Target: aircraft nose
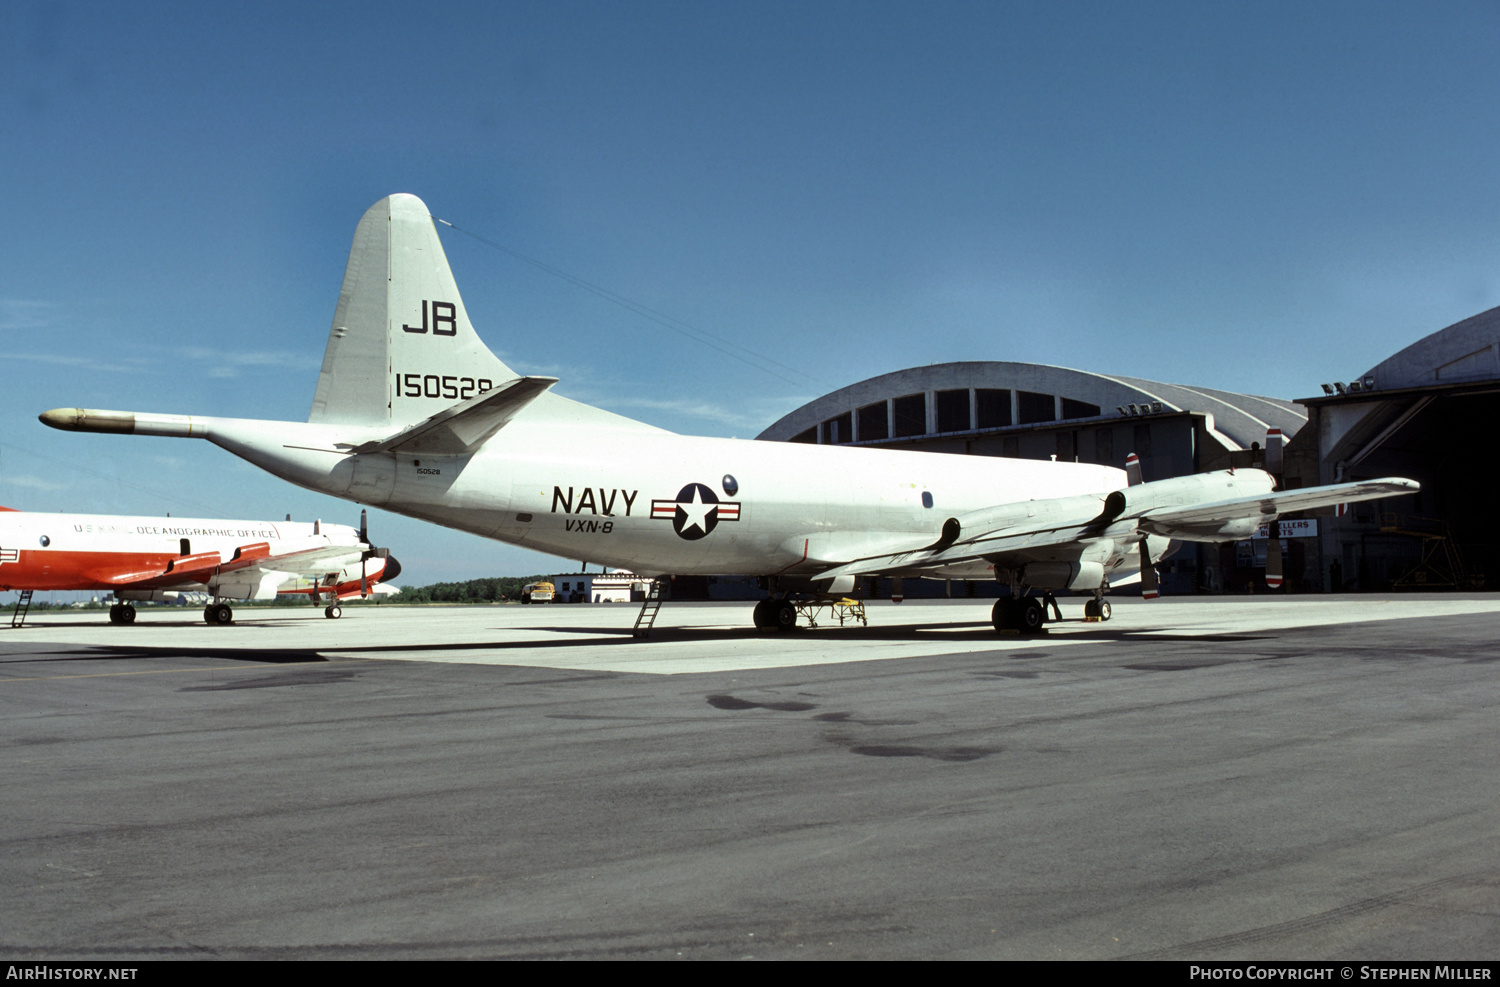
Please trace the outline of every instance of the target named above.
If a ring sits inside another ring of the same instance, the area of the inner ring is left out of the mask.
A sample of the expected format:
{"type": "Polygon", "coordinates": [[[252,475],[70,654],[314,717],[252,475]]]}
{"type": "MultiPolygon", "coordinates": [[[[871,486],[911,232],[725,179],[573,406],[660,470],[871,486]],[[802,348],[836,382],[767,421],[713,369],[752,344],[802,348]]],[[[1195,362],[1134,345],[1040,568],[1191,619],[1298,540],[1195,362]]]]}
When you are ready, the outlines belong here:
{"type": "Polygon", "coordinates": [[[380,577],[381,582],[391,582],[399,576],[402,570],[400,563],[395,556],[388,556],[385,560],[385,566],[380,577]]]}

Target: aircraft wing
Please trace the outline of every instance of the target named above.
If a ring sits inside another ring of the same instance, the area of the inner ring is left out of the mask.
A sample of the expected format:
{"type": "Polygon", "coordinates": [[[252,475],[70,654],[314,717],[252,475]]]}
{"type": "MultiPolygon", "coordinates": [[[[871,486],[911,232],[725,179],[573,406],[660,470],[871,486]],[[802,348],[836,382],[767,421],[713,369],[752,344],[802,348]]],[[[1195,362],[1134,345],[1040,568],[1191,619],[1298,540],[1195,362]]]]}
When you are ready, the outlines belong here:
{"type": "Polygon", "coordinates": [[[1290,490],[1273,491],[1259,497],[1220,501],[1216,503],[1161,508],[1144,512],[1139,519],[1140,529],[1149,533],[1189,540],[1191,530],[1221,519],[1254,518],[1257,524],[1293,512],[1344,503],[1350,503],[1390,496],[1413,494],[1421,488],[1417,482],[1399,478],[1383,479],[1290,490]]]}
{"type": "Polygon", "coordinates": [[[1390,478],[1275,492],[1272,476],[1255,469],[1180,477],[1136,485],[1101,496],[1069,497],[1004,505],[948,521],[938,541],[903,551],[854,560],[817,574],[817,581],[851,575],[910,574],[981,560],[1003,567],[1035,556],[1028,554],[1046,550],[1085,552],[1091,544],[1105,540],[1133,542],[1148,534],[1184,541],[1228,541],[1249,538],[1261,524],[1289,512],[1418,492],[1416,481],[1390,478]]]}
{"type": "Polygon", "coordinates": [[[173,558],[163,566],[156,566],[92,573],[91,577],[102,583],[121,589],[156,589],[197,584],[201,587],[212,579],[222,565],[222,557],[217,551],[173,558]]]}
{"type": "Polygon", "coordinates": [[[93,573],[99,581],[120,590],[187,589],[195,590],[215,589],[224,596],[240,598],[267,598],[274,596],[277,588],[300,578],[316,581],[328,574],[358,564],[369,547],[365,544],[330,544],[325,536],[282,542],[274,553],[269,542],[260,542],[242,546],[226,561],[218,551],[173,558],[165,566],[93,573]]]}

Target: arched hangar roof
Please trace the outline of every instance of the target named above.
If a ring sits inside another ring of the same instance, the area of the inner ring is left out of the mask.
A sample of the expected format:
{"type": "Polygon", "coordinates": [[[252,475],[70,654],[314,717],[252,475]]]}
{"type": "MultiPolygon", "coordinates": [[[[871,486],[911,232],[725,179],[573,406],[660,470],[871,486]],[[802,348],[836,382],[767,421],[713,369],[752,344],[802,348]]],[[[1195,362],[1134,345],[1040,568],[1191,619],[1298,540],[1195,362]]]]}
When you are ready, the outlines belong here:
{"type": "MultiPolygon", "coordinates": [[[[975,361],[938,364],[896,371],[855,383],[813,400],[773,423],[758,438],[788,441],[852,411],[929,392],[948,393],[972,391],[974,407],[981,407],[980,394],[999,410],[987,421],[981,409],[977,422],[969,418],[967,428],[1029,424],[1077,418],[1119,417],[1118,408],[1160,402],[1162,411],[1185,411],[1212,416],[1213,427],[1231,448],[1248,448],[1252,442],[1263,442],[1268,427],[1278,427],[1290,438],[1308,420],[1305,410],[1290,401],[1038,364],[994,361],[975,361]]],[[[930,413],[926,427],[919,434],[939,434],[946,431],[930,413]]]]}
{"type": "Polygon", "coordinates": [[[1365,376],[1372,377],[1375,389],[1386,390],[1500,378],[1500,306],[1478,314],[1433,333],[1404,348],[1370,370],[1365,376]]]}

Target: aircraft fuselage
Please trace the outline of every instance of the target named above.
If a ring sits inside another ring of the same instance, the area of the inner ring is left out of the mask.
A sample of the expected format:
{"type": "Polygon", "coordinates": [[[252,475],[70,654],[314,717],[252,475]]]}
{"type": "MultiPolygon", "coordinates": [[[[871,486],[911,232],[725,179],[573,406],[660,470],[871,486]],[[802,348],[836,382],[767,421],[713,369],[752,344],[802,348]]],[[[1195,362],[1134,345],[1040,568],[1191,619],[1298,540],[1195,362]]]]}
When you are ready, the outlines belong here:
{"type": "MultiPolygon", "coordinates": [[[[210,440],[292,482],[330,494],[552,554],[652,574],[811,574],[839,561],[911,545],[914,538],[938,539],[946,519],[995,505],[1081,495],[1104,495],[1125,485],[1124,471],[1106,466],[686,436],[583,421],[543,421],[501,430],[473,455],[350,454],[350,428],[336,429],[343,451],[335,447],[330,426],[194,418],[210,440]]],[[[983,564],[971,567],[974,577],[992,575],[983,564]]]]}

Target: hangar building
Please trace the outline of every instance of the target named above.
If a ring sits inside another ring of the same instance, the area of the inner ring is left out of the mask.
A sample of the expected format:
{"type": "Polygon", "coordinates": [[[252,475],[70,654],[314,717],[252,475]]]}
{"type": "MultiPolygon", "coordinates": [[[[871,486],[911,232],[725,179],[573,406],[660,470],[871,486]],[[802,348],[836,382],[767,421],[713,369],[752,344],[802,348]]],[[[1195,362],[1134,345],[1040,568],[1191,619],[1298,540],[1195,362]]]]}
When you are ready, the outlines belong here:
{"type": "Polygon", "coordinates": [[[1420,339],[1352,381],[1323,384],[1324,396],[1299,400],[1309,413],[1308,427],[1288,446],[1288,472],[1295,466],[1313,482],[1326,483],[1398,475],[1418,480],[1424,487],[1418,496],[1351,506],[1351,514],[1324,525],[1318,537],[1321,582],[1328,589],[1475,589],[1500,585],[1500,572],[1496,572],[1497,530],[1492,518],[1495,495],[1491,459],[1479,441],[1500,418],[1500,308],[1493,308],[1420,339]]]}
{"type": "MultiPolygon", "coordinates": [[[[912,368],[864,380],[820,397],[788,414],[761,433],[759,439],[904,448],[946,453],[1092,462],[1120,466],[1131,451],[1140,456],[1146,480],[1226,468],[1260,465],[1266,432],[1274,426],[1289,437],[1282,482],[1289,488],[1393,475],[1410,477],[1424,484],[1420,496],[1352,505],[1349,515],[1311,518],[1282,542],[1289,591],[1469,588],[1495,584],[1496,537],[1482,507],[1491,488],[1470,436],[1500,411],[1500,312],[1499,307],[1450,326],[1409,346],[1352,382],[1324,385],[1325,396],[1292,401],[1050,366],[1008,362],[959,362],[912,368]]],[[[1263,589],[1265,540],[1235,544],[1187,546],[1161,566],[1163,593],[1242,592],[1263,589]]]]}
{"type": "MultiPolygon", "coordinates": [[[[1306,425],[1307,411],[1290,401],[1036,364],[1008,362],[959,362],[913,368],[875,377],[832,392],[793,411],[762,432],[759,439],[888,447],[951,453],[1098,463],[1123,467],[1127,454],[1138,454],[1146,480],[1258,463],[1267,431],[1274,426],[1290,437],[1306,425]]],[[[1160,566],[1163,592],[1234,589],[1238,566],[1226,571],[1218,546],[1188,546],[1160,566]]]]}

